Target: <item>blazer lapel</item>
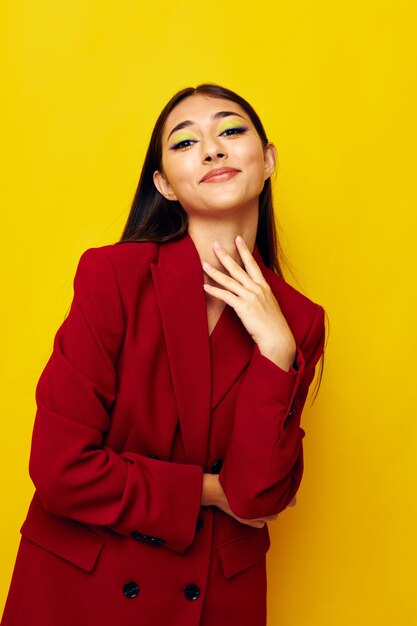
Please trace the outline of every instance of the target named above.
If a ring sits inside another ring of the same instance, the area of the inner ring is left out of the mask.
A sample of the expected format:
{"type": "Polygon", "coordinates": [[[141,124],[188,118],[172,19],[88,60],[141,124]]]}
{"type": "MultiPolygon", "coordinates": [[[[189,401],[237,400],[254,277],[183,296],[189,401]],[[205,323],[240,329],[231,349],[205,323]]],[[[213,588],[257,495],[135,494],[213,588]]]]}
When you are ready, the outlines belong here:
{"type": "Polygon", "coordinates": [[[213,411],[248,364],[253,353],[254,342],[232,307],[227,304],[210,338],[211,356],[211,370],[212,386],[211,409],[213,411]]]}
{"type": "MultiPolygon", "coordinates": [[[[232,307],[226,305],[210,338],[209,335],[205,292],[203,287],[204,275],[199,255],[191,236],[187,233],[180,239],[160,244],[158,262],[150,264],[157,302],[159,307],[178,411],[185,453],[188,463],[206,466],[209,437],[211,413],[248,364],[253,352],[254,342],[232,307]]],[[[265,266],[256,244],[252,253],[269,284],[280,278],[265,266]]]]}
{"type": "Polygon", "coordinates": [[[203,286],[204,276],[199,256],[193,241],[188,233],[179,240],[166,242],[159,245],[158,264],[150,263],[155,292],[160,311],[169,362],[179,415],[181,432],[187,461],[192,464],[205,465],[209,436],[211,381],[208,324],[205,294],[203,286]]]}

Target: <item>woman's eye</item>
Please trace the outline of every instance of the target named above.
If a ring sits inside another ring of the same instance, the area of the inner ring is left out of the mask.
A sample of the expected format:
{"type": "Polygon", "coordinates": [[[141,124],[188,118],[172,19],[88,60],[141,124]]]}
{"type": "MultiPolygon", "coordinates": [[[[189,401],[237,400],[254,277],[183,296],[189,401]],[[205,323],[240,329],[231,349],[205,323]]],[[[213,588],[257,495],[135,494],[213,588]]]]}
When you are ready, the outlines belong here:
{"type": "Polygon", "coordinates": [[[177,150],[182,148],[183,147],[189,147],[184,145],[185,144],[195,142],[195,140],[187,139],[188,140],[184,140],[176,144],[171,147],[172,150],[177,150]]]}
{"type": "Polygon", "coordinates": [[[222,135],[229,132],[230,131],[236,131],[239,135],[248,130],[248,127],[241,126],[243,127],[241,127],[235,127],[229,128],[224,131],[223,131],[222,135]]]}
{"type": "MultiPolygon", "coordinates": [[[[229,134],[225,136],[232,136],[236,133],[237,134],[241,134],[247,131],[248,127],[243,126],[241,127],[235,127],[229,128],[222,132],[220,136],[224,135],[226,133],[233,133],[233,135],[229,134]]],[[[184,148],[188,148],[190,146],[185,144],[191,144],[196,143],[197,140],[187,139],[179,142],[171,147],[172,150],[180,150],[184,148]]]]}

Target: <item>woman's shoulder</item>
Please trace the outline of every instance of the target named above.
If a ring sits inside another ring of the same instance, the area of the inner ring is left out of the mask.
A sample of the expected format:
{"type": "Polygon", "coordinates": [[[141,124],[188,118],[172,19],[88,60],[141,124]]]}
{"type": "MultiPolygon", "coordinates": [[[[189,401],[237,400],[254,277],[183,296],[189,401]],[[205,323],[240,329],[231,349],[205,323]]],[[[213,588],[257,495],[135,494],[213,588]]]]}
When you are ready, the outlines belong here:
{"type": "Polygon", "coordinates": [[[266,277],[268,282],[273,290],[275,296],[278,296],[285,306],[309,317],[317,313],[318,309],[323,308],[321,304],[311,297],[307,296],[305,293],[288,282],[285,277],[279,275],[272,270],[268,268],[266,277]]]}
{"type": "Polygon", "coordinates": [[[141,261],[151,261],[157,257],[159,243],[147,241],[141,242],[122,242],[124,241],[87,248],[80,256],[100,259],[107,256],[113,263],[118,263],[129,262],[133,260],[141,261]]]}
{"type": "Polygon", "coordinates": [[[292,329],[299,338],[305,337],[311,328],[314,326],[322,327],[324,325],[325,311],[324,307],[313,298],[308,296],[291,284],[284,278],[274,273],[274,276],[270,276],[269,282],[271,287],[283,313],[292,329]]]}
{"type": "Polygon", "coordinates": [[[149,281],[149,267],[152,262],[156,263],[158,258],[158,244],[154,242],[118,242],[94,247],[90,247],[84,250],[79,258],[75,274],[75,285],[96,290],[110,290],[114,285],[118,285],[119,290],[123,293],[132,289],[137,290],[149,281]]]}
{"type": "Polygon", "coordinates": [[[306,310],[311,313],[317,312],[317,309],[323,307],[315,298],[307,296],[304,292],[298,289],[284,279],[281,279],[286,296],[293,304],[295,306],[300,307],[306,310]]]}
{"type": "Polygon", "coordinates": [[[118,242],[99,246],[86,248],[82,253],[79,260],[79,264],[84,265],[95,266],[98,268],[103,267],[110,263],[118,273],[140,271],[149,267],[150,262],[156,262],[158,255],[158,243],[154,242],[118,242]]]}

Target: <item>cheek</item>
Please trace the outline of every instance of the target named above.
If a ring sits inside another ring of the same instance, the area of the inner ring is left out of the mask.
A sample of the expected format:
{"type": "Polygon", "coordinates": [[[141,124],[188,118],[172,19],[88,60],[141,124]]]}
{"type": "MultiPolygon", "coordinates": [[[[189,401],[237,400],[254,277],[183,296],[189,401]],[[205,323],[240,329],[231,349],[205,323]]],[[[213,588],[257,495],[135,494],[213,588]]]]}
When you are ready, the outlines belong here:
{"type": "Polygon", "coordinates": [[[198,175],[195,171],[195,164],[191,158],[183,158],[180,160],[174,160],[167,163],[165,170],[169,181],[174,190],[179,191],[190,185],[190,182],[194,180],[198,175]]]}
{"type": "Polygon", "coordinates": [[[262,174],[264,162],[264,158],[262,149],[257,142],[244,145],[238,147],[236,154],[236,159],[238,159],[238,162],[242,163],[242,167],[246,168],[252,174],[256,174],[256,172],[260,172],[262,174]]]}
{"type": "Polygon", "coordinates": [[[247,178],[248,190],[251,194],[259,194],[262,190],[265,182],[264,175],[264,164],[263,153],[259,154],[255,149],[251,154],[248,154],[248,156],[245,169],[246,169],[247,178]]]}

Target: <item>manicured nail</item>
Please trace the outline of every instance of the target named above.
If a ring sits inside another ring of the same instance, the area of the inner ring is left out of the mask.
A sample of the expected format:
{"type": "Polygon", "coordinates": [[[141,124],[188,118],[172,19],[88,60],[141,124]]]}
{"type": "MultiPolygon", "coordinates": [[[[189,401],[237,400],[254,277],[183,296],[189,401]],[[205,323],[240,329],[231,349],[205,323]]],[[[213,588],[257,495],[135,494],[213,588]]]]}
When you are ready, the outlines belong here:
{"type": "Polygon", "coordinates": [[[236,238],[236,241],[240,244],[244,243],[243,242],[243,239],[239,234],[236,238]]]}
{"type": "Polygon", "coordinates": [[[214,244],[214,248],[217,250],[222,250],[222,245],[217,241],[215,241],[214,244]]]}
{"type": "Polygon", "coordinates": [[[212,267],[212,265],[211,264],[207,262],[203,262],[202,267],[203,265],[203,268],[207,270],[207,269],[211,269],[212,267]]]}

